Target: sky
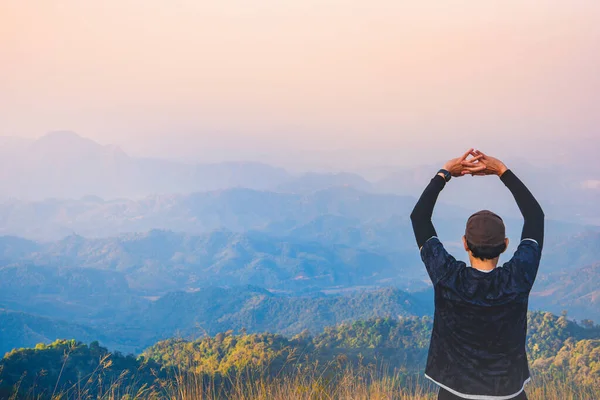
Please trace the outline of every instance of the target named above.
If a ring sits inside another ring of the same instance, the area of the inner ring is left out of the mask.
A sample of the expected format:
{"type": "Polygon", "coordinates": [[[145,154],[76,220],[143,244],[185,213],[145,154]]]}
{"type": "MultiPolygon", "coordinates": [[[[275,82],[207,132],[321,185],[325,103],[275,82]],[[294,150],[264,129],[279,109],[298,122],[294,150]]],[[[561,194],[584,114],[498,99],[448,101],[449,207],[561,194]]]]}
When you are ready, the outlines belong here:
{"type": "Polygon", "coordinates": [[[131,154],[202,161],[249,159],[284,164],[302,163],[329,166],[408,164],[446,158],[473,146],[490,153],[543,160],[570,158],[581,149],[593,155],[600,147],[600,2],[593,0],[488,0],[0,0],[0,136],[38,137],[49,131],[68,129],[104,144],[117,144],[131,154]]]}

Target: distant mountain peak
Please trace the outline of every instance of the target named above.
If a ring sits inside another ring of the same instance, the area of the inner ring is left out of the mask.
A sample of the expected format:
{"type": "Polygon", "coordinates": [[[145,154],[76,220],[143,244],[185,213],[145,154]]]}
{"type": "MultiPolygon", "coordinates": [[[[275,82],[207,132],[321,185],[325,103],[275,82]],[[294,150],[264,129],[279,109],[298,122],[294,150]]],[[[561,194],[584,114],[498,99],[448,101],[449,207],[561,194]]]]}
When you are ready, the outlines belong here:
{"type": "Polygon", "coordinates": [[[92,144],[98,147],[102,147],[101,145],[90,139],[84,137],[72,131],[62,130],[58,131],[51,131],[37,139],[36,143],[51,143],[74,144],[79,144],[84,143],[89,145],[92,144]]]}
{"type": "Polygon", "coordinates": [[[72,131],[66,130],[58,130],[56,131],[51,131],[46,134],[42,136],[42,138],[63,139],[86,139],[72,131]]]}
{"type": "Polygon", "coordinates": [[[62,149],[64,150],[86,148],[95,149],[101,149],[103,146],[92,140],[81,136],[74,132],[70,131],[52,131],[37,139],[31,146],[37,149],[62,149]]]}
{"type": "Polygon", "coordinates": [[[113,145],[102,145],[91,139],[82,136],[72,131],[66,130],[60,130],[58,131],[52,131],[41,137],[31,144],[31,148],[34,150],[43,154],[103,154],[104,156],[119,157],[127,157],[127,155],[120,147],[113,145]]]}

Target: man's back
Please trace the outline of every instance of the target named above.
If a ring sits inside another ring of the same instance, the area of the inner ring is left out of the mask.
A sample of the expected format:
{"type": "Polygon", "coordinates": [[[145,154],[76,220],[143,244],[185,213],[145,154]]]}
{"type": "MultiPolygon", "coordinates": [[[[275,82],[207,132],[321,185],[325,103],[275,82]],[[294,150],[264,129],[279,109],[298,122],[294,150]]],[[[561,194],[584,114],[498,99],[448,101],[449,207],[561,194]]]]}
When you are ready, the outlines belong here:
{"type": "Polygon", "coordinates": [[[528,297],[536,277],[542,253],[544,233],[544,214],[539,204],[522,182],[499,160],[472,149],[461,157],[449,161],[433,178],[421,196],[411,215],[415,236],[435,293],[435,314],[426,372],[426,376],[441,387],[439,398],[457,398],[489,400],[527,399],[523,388],[529,380],[526,346],[528,297]],[[438,196],[451,177],[460,177],[467,173],[479,175],[497,175],[512,193],[524,218],[521,242],[510,261],[498,267],[499,258],[508,246],[503,219],[490,211],[483,210],[472,215],[467,222],[463,243],[469,257],[470,266],[457,260],[448,253],[438,238],[431,219],[438,196]],[[467,161],[469,154],[475,158],[467,161]]]}
{"type": "Polygon", "coordinates": [[[422,258],[429,271],[436,269],[440,272],[431,274],[435,280],[435,317],[426,371],[426,376],[454,394],[466,396],[487,396],[510,395],[520,392],[529,378],[529,373],[525,347],[527,319],[528,296],[539,262],[539,244],[528,240],[522,242],[513,259],[502,266],[486,272],[469,267],[463,262],[457,261],[447,253],[437,238],[432,238],[421,249],[422,258]],[[442,383],[451,381],[453,388],[442,383]]]}

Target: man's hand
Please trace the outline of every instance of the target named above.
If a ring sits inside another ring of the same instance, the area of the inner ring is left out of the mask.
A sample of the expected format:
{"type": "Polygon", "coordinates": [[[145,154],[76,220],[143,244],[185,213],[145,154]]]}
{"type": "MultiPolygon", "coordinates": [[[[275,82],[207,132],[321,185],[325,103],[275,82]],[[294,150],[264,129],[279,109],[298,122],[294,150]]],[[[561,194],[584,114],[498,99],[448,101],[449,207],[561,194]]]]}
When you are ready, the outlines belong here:
{"type": "Polygon", "coordinates": [[[496,158],[489,156],[478,150],[473,150],[470,154],[475,158],[468,160],[464,159],[461,163],[463,169],[461,173],[464,175],[468,174],[480,176],[489,175],[493,175],[502,176],[508,169],[505,164],[496,158]]]}
{"type": "Polygon", "coordinates": [[[443,169],[448,170],[453,177],[459,177],[465,175],[464,171],[469,171],[466,173],[470,173],[474,174],[482,172],[486,170],[486,165],[479,164],[479,160],[485,156],[482,154],[475,154],[475,149],[469,149],[463,156],[453,159],[447,162],[443,167],[443,169]],[[473,158],[467,160],[468,156],[473,156],[473,158]]]}

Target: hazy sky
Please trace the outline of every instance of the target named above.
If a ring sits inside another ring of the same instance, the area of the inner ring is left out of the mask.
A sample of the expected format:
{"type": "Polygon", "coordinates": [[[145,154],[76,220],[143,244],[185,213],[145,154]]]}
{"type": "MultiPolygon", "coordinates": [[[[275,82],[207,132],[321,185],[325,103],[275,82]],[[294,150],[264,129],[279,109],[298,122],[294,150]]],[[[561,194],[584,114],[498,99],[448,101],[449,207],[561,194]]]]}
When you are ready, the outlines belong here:
{"type": "Polygon", "coordinates": [[[567,140],[575,147],[591,148],[581,137],[600,137],[600,1],[590,0],[231,0],[0,0],[0,135],[36,137],[55,129],[69,129],[103,143],[117,143],[130,153],[205,159],[261,158],[284,162],[299,149],[314,151],[335,163],[403,163],[445,156],[471,145],[506,155],[525,155],[533,142],[544,143],[543,150],[559,151],[567,140]]]}

